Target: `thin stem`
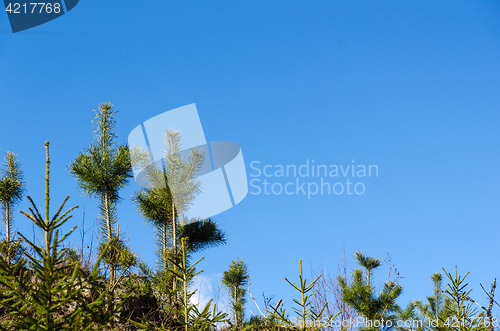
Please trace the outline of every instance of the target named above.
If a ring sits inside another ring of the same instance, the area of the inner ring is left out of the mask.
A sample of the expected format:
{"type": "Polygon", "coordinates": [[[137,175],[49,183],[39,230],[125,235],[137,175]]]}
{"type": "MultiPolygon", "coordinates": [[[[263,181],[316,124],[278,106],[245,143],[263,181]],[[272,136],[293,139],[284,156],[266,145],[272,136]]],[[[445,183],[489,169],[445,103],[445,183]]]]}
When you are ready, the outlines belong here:
{"type": "Polygon", "coordinates": [[[306,308],[305,289],[305,283],[303,280],[303,275],[302,262],[300,259],[300,278],[301,286],[302,306],[302,315],[303,324],[304,331],[306,328],[306,308]]]}
{"type": "MultiPolygon", "coordinates": [[[[109,197],[107,192],[105,192],[104,198],[105,206],[107,233],[107,239],[108,243],[111,242],[111,241],[113,237],[111,225],[111,219],[109,201],[109,197]]],[[[111,286],[114,286],[115,276],[116,271],[115,268],[116,268],[113,262],[110,265],[110,278],[111,286]]],[[[115,254],[115,251],[110,254],[115,254]]],[[[114,250],[113,246],[111,249],[114,250]]]]}
{"type": "Polygon", "coordinates": [[[187,291],[188,281],[188,277],[187,273],[188,271],[186,265],[186,260],[185,255],[186,257],[185,246],[185,242],[183,239],[182,244],[182,249],[183,269],[183,276],[184,304],[184,312],[185,326],[185,330],[188,331],[188,298],[187,291]]]}
{"type": "Polygon", "coordinates": [[[238,302],[237,291],[237,286],[234,286],[235,307],[234,312],[235,324],[236,328],[238,326],[237,309],[236,310],[238,302]]]}
{"type": "Polygon", "coordinates": [[[10,205],[7,200],[6,202],[5,200],[5,207],[6,215],[5,213],[6,227],[6,240],[8,244],[10,241],[10,205]]]}
{"type": "Polygon", "coordinates": [[[46,167],[45,188],[45,225],[46,227],[44,231],[45,239],[45,247],[47,255],[49,254],[49,247],[48,236],[49,214],[49,203],[50,199],[49,194],[49,176],[50,172],[49,168],[50,164],[49,151],[49,143],[47,140],[45,144],[46,152],[46,167]]]}
{"type": "MultiPolygon", "coordinates": [[[[177,245],[176,226],[175,209],[175,205],[172,198],[172,216],[173,220],[172,221],[173,241],[174,255],[174,259],[175,263],[174,264],[174,270],[177,270],[176,266],[177,258],[177,245]]],[[[177,300],[176,288],[177,282],[177,280],[174,276],[173,282],[173,286],[174,304],[176,304],[177,300]]]]}
{"type": "Polygon", "coordinates": [[[111,227],[110,213],[109,204],[108,194],[106,191],[104,196],[105,210],[106,223],[107,235],[107,241],[110,242],[112,238],[111,227]]]}
{"type": "Polygon", "coordinates": [[[176,227],[175,210],[175,205],[173,201],[172,204],[172,214],[173,222],[172,220],[173,230],[173,243],[174,253],[177,253],[177,244],[176,227]]]}
{"type": "Polygon", "coordinates": [[[10,258],[12,247],[10,244],[10,205],[8,201],[5,202],[5,207],[6,215],[5,213],[6,223],[6,235],[7,253],[7,264],[10,265],[10,258]]]}
{"type": "Polygon", "coordinates": [[[163,222],[162,241],[162,245],[163,263],[164,273],[167,269],[167,227],[166,222],[163,222]]]}

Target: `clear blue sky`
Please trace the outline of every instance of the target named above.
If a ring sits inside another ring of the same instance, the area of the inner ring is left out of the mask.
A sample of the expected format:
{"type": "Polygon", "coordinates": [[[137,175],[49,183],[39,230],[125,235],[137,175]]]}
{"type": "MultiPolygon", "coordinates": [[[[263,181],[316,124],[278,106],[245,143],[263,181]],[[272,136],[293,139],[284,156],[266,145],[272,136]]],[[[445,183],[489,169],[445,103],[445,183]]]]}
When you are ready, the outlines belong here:
{"type": "MultiPolygon", "coordinates": [[[[12,34],[6,14],[0,14],[0,147],[17,152],[25,170],[28,192],[40,206],[43,198],[44,140],[52,143],[52,211],[67,194],[72,194],[69,204],[82,206],[74,214],[74,224],[80,225],[84,209],[87,225],[97,218],[96,201],[80,196],[76,182],[68,175],[67,164],[92,141],[91,117],[99,102],[110,101],[119,110],[117,130],[121,141],[125,142],[130,131],[144,120],[176,107],[196,103],[207,139],[235,141],[241,146],[248,174],[255,174],[249,163],[260,160],[261,165],[300,165],[311,159],[317,164],[335,165],[378,165],[379,177],[361,179],[367,188],[363,195],[280,195],[250,194],[238,205],[214,218],[228,234],[228,245],[203,252],[207,259],[202,264],[206,275],[213,278],[227,268],[231,260],[240,256],[249,263],[253,293],[260,302],[262,292],[290,302],[293,293],[282,278],[297,279],[299,259],[308,267],[337,264],[343,240],[349,257],[359,250],[382,259],[389,251],[403,278],[402,303],[431,294],[431,273],[458,265],[461,272],[471,271],[469,282],[477,299],[486,300],[478,283],[488,284],[500,274],[499,260],[500,170],[500,4],[496,1],[384,1],[186,1],[110,2],[83,0],[67,15],[25,32],[12,34]]],[[[155,263],[153,230],[145,225],[129,198],[138,187],[133,183],[122,192],[120,227],[130,235],[131,247],[151,264],[155,263]]],[[[31,235],[31,224],[19,214],[15,224],[18,231],[31,235]]],[[[377,285],[386,279],[385,266],[376,276],[377,285]]],[[[286,183],[296,178],[270,178],[272,182],[286,183]]],[[[17,210],[29,208],[25,200],[17,210]]]]}

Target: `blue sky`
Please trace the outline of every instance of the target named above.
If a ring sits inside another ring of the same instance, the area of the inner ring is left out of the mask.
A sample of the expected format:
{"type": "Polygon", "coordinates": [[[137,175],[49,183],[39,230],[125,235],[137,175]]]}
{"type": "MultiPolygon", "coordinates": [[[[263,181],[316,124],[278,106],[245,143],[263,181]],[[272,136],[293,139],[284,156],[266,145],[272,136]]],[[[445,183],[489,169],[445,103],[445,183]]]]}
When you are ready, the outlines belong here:
{"type": "MultiPolygon", "coordinates": [[[[500,274],[497,258],[500,205],[499,147],[500,103],[500,6],[499,2],[431,1],[342,2],[338,1],[237,2],[211,1],[120,3],[85,0],[63,17],[24,32],[12,34],[6,14],[0,15],[0,63],[1,151],[16,151],[26,173],[27,191],[41,206],[43,197],[44,141],[51,141],[53,211],[67,194],[72,194],[69,204],[81,206],[74,214],[74,224],[80,226],[84,210],[87,226],[97,218],[96,201],[82,197],[67,170],[68,163],[92,141],[92,112],[100,102],[109,101],[118,109],[118,139],[125,142],[130,131],[145,120],[173,108],[196,103],[207,139],[234,141],[241,145],[250,181],[251,162],[260,161],[262,165],[301,165],[314,159],[315,164],[338,165],[362,164],[378,166],[379,176],[363,179],[367,191],[361,195],[282,195],[249,194],[240,204],[214,218],[228,234],[228,245],[202,252],[206,258],[202,265],[208,278],[215,279],[237,256],[249,262],[253,295],[260,301],[262,292],[290,302],[293,294],[283,277],[296,280],[300,258],[307,268],[337,265],[343,241],[349,258],[358,250],[383,259],[388,251],[403,277],[402,303],[432,294],[430,276],[443,267],[451,271],[456,263],[462,273],[470,271],[469,282],[476,298],[486,301],[478,283],[487,285],[500,274]]],[[[129,234],[131,247],[151,264],[155,262],[153,232],[140,218],[129,198],[138,187],[132,182],[122,193],[119,226],[129,234]]],[[[15,222],[17,230],[31,235],[31,224],[19,214],[15,222]]],[[[385,265],[376,276],[376,285],[386,279],[385,265]]],[[[288,178],[269,178],[286,185],[288,178]]],[[[29,208],[25,200],[17,210],[29,208]]]]}

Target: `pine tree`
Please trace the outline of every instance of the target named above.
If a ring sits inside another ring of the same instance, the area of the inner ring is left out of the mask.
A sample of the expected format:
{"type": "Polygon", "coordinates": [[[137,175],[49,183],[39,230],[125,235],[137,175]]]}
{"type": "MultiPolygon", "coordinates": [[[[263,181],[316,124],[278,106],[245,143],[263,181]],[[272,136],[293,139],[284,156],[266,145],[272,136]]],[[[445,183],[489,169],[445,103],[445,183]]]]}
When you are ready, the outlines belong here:
{"type": "Polygon", "coordinates": [[[191,149],[188,159],[184,160],[181,154],[181,139],[179,130],[166,129],[164,141],[165,145],[163,163],[161,167],[154,163],[149,152],[137,148],[132,151],[132,162],[135,168],[143,170],[148,188],[137,193],[134,198],[139,210],[148,223],[152,224],[156,227],[160,249],[159,257],[165,271],[167,268],[167,256],[168,248],[171,243],[174,257],[177,252],[177,242],[179,238],[179,220],[189,208],[193,200],[199,192],[200,183],[196,178],[204,160],[204,154],[202,150],[191,149]]]}
{"type": "Polygon", "coordinates": [[[380,267],[381,263],[379,259],[365,256],[362,252],[356,252],[355,257],[360,265],[364,268],[366,277],[362,269],[353,269],[351,285],[343,277],[339,277],[338,281],[341,288],[343,300],[357,311],[360,316],[364,317],[367,322],[364,326],[357,325],[360,330],[385,330],[397,326],[397,319],[406,319],[413,316],[414,306],[411,302],[405,310],[401,309],[396,301],[402,292],[402,286],[395,281],[389,279],[385,282],[381,291],[377,294],[375,289],[372,285],[373,275],[373,271],[380,267]]]}
{"type": "MultiPolygon", "coordinates": [[[[187,237],[189,250],[188,255],[212,246],[216,246],[225,243],[225,235],[211,219],[199,220],[181,221],[198,193],[200,184],[196,177],[202,165],[204,157],[203,151],[192,149],[186,161],[181,155],[181,139],[179,130],[167,129],[165,133],[165,152],[162,166],[158,166],[152,159],[148,151],[137,149],[131,150],[131,157],[134,167],[142,170],[144,174],[148,188],[143,189],[136,194],[133,199],[147,223],[151,224],[155,227],[158,247],[157,251],[159,271],[163,273],[164,281],[172,284],[172,288],[167,290],[168,301],[176,306],[177,288],[177,279],[170,274],[169,261],[177,259],[177,241],[187,237]]],[[[173,263],[174,271],[177,263],[173,263]]]]}
{"type": "Polygon", "coordinates": [[[458,274],[457,266],[455,266],[455,274],[453,275],[445,270],[443,269],[449,281],[444,292],[444,294],[451,302],[447,310],[450,317],[445,320],[443,324],[453,331],[487,331],[488,329],[485,313],[487,309],[483,308],[484,311],[479,311],[474,305],[474,301],[469,296],[472,290],[467,288],[468,285],[465,280],[469,273],[467,273],[463,276],[458,274]]]}
{"type": "Polygon", "coordinates": [[[24,175],[20,162],[16,160],[16,155],[11,152],[7,152],[5,156],[5,162],[0,180],[0,201],[2,212],[2,217],[5,224],[5,232],[6,230],[5,240],[2,244],[2,247],[7,259],[7,263],[10,264],[12,256],[15,255],[15,251],[20,249],[18,244],[13,241],[12,231],[13,223],[13,208],[21,202],[25,190],[24,175]]]}
{"type": "Polygon", "coordinates": [[[174,255],[177,253],[177,217],[183,217],[186,212],[199,192],[200,182],[196,178],[201,168],[204,161],[204,152],[201,150],[191,149],[188,159],[184,160],[181,155],[181,139],[179,130],[167,130],[165,134],[164,142],[166,146],[165,151],[163,173],[167,180],[167,184],[171,194],[171,204],[172,208],[171,212],[174,255]]]}
{"type": "Polygon", "coordinates": [[[68,195],[53,217],[49,218],[49,145],[47,141],[46,147],[45,208],[44,217],[39,211],[32,199],[28,196],[31,206],[30,213],[21,212],[43,231],[44,235],[43,246],[39,246],[27,239],[20,233],[21,238],[32,248],[33,254],[26,254],[14,264],[10,265],[5,259],[0,256],[0,285],[4,288],[3,293],[5,299],[0,301],[0,306],[6,310],[8,316],[0,330],[98,330],[108,326],[108,320],[105,315],[101,313],[105,304],[103,287],[100,280],[99,271],[96,266],[88,275],[84,272],[78,262],[71,262],[67,256],[67,249],[61,249],[62,242],[75,230],[76,226],[64,236],[60,236],[59,230],[72,216],[68,214],[77,207],[71,208],[65,212],[62,211],[69,197],[68,195]]]}
{"type": "Polygon", "coordinates": [[[231,262],[228,270],[223,272],[222,281],[223,286],[226,288],[231,299],[231,309],[233,313],[233,320],[236,327],[244,322],[244,306],[246,302],[246,286],[248,285],[249,277],[247,264],[242,259],[238,259],[231,262]]]}
{"type": "Polygon", "coordinates": [[[199,271],[196,271],[196,266],[200,261],[204,259],[203,257],[190,265],[189,266],[187,259],[188,239],[184,237],[181,241],[180,261],[176,262],[176,268],[171,270],[176,278],[178,279],[182,287],[181,302],[184,321],[183,322],[185,331],[206,330],[214,326],[215,323],[224,320],[227,314],[222,313],[217,313],[214,305],[212,313],[210,312],[211,300],[205,305],[204,309],[200,312],[195,305],[191,304],[191,299],[195,294],[197,290],[193,291],[189,288],[195,276],[203,272],[203,270],[199,271]]]}
{"type": "MultiPolygon", "coordinates": [[[[298,318],[293,322],[285,308],[280,307],[282,300],[280,299],[276,306],[270,306],[272,310],[268,320],[274,322],[279,322],[285,326],[286,326],[286,330],[303,331],[313,331],[322,330],[331,326],[333,321],[342,312],[339,312],[333,316],[328,314],[325,310],[328,304],[327,302],[321,307],[314,305],[311,299],[317,292],[313,290],[317,282],[321,277],[321,275],[317,276],[309,285],[303,275],[302,262],[300,259],[300,265],[299,284],[289,281],[286,277],[285,279],[294,289],[300,293],[300,299],[293,298],[293,300],[299,307],[292,307],[298,318]]],[[[348,327],[339,327],[338,331],[345,331],[348,327]]]]}
{"type": "MultiPolygon", "coordinates": [[[[137,193],[133,199],[136,204],[139,211],[147,223],[154,226],[156,233],[158,266],[162,272],[168,269],[168,263],[169,251],[173,253],[173,227],[171,223],[172,217],[172,199],[168,186],[164,188],[154,188],[144,189],[137,193]]],[[[179,224],[178,218],[176,221],[176,238],[181,240],[185,237],[188,241],[188,255],[201,251],[207,248],[224,244],[226,241],[226,235],[218,226],[216,222],[211,219],[206,219],[195,222],[184,224],[179,224]]]]}
{"type": "Polygon", "coordinates": [[[443,278],[441,273],[435,272],[430,279],[433,281],[433,295],[427,297],[427,302],[423,304],[420,300],[416,302],[416,307],[420,313],[421,329],[432,331],[449,331],[449,327],[445,325],[446,321],[450,318],[452,304],[450,299],[443,294],[442,282],[443,278]]]}
{"type": "Polygon", "coordinates": [[[110,286],[115,287],[116,270],[118,262],[120,243],[117,230],[118,220],[117,205],[120,200],[119,192],[128,182],[132,175],[132,169],[129,150],[126,144],[116,146],[116,140],[117,136],[114,130],[116,122],[114,118],[117,112],[110,103],[106,102],[99,105],[99,109],[95,113],[93,122],[94,126],[95,142],[89,145],[86,152],[80,153],[70,165],[70,173],[78,180],[82,192],[90,197],[97,197],[100,201],[99,209],[101,218],[100,229],[103,244],[114,244],[108,249],[107,260],[110,265],[110,286]]]}
{"type": "MultiPolygon", "coordinates": [[[[169,268],[174,277],[179,281],[182,291],[180,298],[182,319],[180,324],[183,325],[185,331],[199,331],[214,330],[217,323],[227,321],[225,313],[217,312],[215,304],[212,307],[212,299],[206,304],[204,308],[200,311],[196,305],[192,303],[191,298],[195,295],[197,290],[191,290],[190,287],[195,276],[204,271],[196,271],[196,265],[205,258],[202,258],[191,264],[188,263],[188,238],[182,238],[181,241],[180,259],[169,259],[173,266],[169,268]]],[[[151,330],[162,331],[173,330],[166,328],[164,324],[160,327],[156,327],[152,325],[146,319],[141,322],[129,321],[141,330],[147,331],[151,330]]]]}

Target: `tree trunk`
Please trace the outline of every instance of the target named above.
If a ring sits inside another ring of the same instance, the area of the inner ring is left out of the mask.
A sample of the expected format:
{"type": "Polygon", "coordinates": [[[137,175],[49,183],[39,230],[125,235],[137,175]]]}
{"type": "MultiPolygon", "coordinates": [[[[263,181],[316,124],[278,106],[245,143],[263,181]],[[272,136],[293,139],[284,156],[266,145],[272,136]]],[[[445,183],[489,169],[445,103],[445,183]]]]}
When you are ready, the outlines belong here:
{"type": "Polygon", "coordinates": [[[10,244],[11,239],[10,238],[10,205],[6,200],[5,205],[5,211],[6,232],[7,256],[7,264],[10,265],[10,260],[11,252],[12,248],[10,244]]]}
{"type": "Polygon", "coordinates": [[[5,204],[5,208],[6,214],[5,212],[6,224],[6,240],[8,244],[10,241],[10,207],[8,202],[6,200],[5,204]]]}
{"type": "Polygon", "coordinates": [[[163,222],[163,227],[162,242],[163,240],[162,247],[163,245],[162,250],[163,257],[162,255],[163,261],[163,266],[164,270],[162,271],[166,272],[167,270],[167,228],[166,222],[163,222]]]}
{"type": "MultiPolygon", "coordinates": [[[[175,205],[173,201],[172,204],[172,224],[173,240],[174,260],[176,262],[177,262],[177,243],[176,224],[175,209],[175,205]]],[[[173,283],[174,301],[176,301],[176,286],[177,282],[175,277],[174,276],[173,283]]],[[[174,265],[174,270],[176,270],[176,264],[175,262],[174,265]]]]}
{"type": "MultiPolygon", "coordinates": [[[[115,284],[116,272],[116,268],[113,261],[113,257],[117,252],[113,250],[117,247],[108,246],[108,249],[111,249],[111,251],[106,252],[111,255],[110,258],[111,263],[110,264],[110,276],[109,285],[110,291],[109,293],[110,297],[108,298],[109,312],[113,313],[114,309],[114,288],[115,284]]],[[[104,198],[106,218],[107,238],[107,242],[110,243],[113,238],[111,225],[109,199],[106,191],[104,198]]],[[[113,331],[115,319],[114,315],[110,322],[110,329],[113,331]]]]}
{"type": "Polygon", "coordinates": [[[173,238],[173,243],[174,253],[177,253],[177,244],[176,227],[175,209],[175,205],[172,201],[172,216],[173,222],[172,220],[173,238]]]}
{"type": "Polygon", "coordinates": [[[183,281],[184,300],[184,317],[185,327],[185,331],[188,331],[188,309],[188,305],[187,284],[187,278],[185,272],[183,276],[184,282],[183,281]]]}
{"type": "MultiPolygon", "coordinates": [[[[45,225],[48,226],[49,222],[49,204],[50,200],[49,191],[49,176],[50,172],[49,165],[50,167],[49,148],[49,143],[47,140],[45,144],[46,150],[46,167],[45,188],[45,225]]],[[[45,246],[45,248],[47,256],[51,255],[50,254],[50,244],[48,238],[48,232],[46,229],[44,232],[45,246]]]]}
{"type": "MultiPolygon", "coordinates": [[[[236,307],[238,303],[237,291],[237,287],[235,285],[234,287],[234,307],[236,308],[236,307]]],[[[237,314],[238,314],[237,310],[238,309],[234,309],[235,326],[237,327],[238,325],[238,319],[237,314]]]]}
{"type": "MultiPolygon", "coordinates": [[[[113,237],[111,225],[110,212],[109,199],[107,191],[104,196],[105,204],[106,219],[107,235],[108,235],[107,242],[110,243],[113,237]]],[[[116,273],[115,267],[113,261],[110,266],[110,283],[112,287],[114,286],[115,276],[115,271],[116,273]]],[[[110,255],[116,254],[116,252],[112,251],[110,255]]],[[[114,247],[111,247],[113,251],[114,247]]]]}

